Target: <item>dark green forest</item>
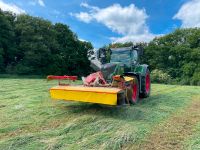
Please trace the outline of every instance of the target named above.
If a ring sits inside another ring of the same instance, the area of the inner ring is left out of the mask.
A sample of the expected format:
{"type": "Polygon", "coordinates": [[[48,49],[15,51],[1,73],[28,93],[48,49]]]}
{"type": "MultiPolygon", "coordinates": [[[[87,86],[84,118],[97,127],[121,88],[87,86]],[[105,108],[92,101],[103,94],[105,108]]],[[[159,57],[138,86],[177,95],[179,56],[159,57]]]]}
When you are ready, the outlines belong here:
{"type": "MultiPolygon", "coordinates": [[[[186,29],[178,29],[171,33],[164,36],[155,38],[149,43],[137,43],[136,45],[143,47],[144,51],[141,57],[141,62],[149,65],[151,72],[151,77],[153,82],[160,83],[180,84],[185,85],[200,85],[200,28],[188,28],[186,29]]],[[[124,47],[132,46],[135,45],[131,42],[126,43],[118,43],[110,44],[104,47],[108,50],[109,54],[109,48],[124,47]]]]}
{"type": "Polygon", "coordinates": [[[84,75],[88,74],[90,70],[89,63],[87,56],[87,51],[92,48],[92,44],[88,42],[84,42],[80,41],[76,35],[70,30],[68,26],[60,23],[53,24],[49,21],[37,17],[33,17],[28,15],[21,15],[17,16],[13,14],[8,12],[4,12],[0,11],[0,73],[25,75],[43,75],[54,74],[61,75],[65,74],[70,75],[75,74],[80,75],[84,75]]]}
{"type": "Polygon", "coordinates": [[[152,71],[152,75],[156,75],[155,77],[158,79],[156,74],[167,74],[169,78],[172,82],[183,84],[192,85],[200,85],[200,29],[198,28],[189,29],[178,29],[174,32],[170,34],[166,35],[162,37],[156,38],[152,41],[145,47],[144,52],[143,62],[149,64],[152,71]]]}
{"type": "MultiPolygon", "coordinates": [[[[53,24],[49,21],[44,19],[27,15],[21,15],[17,16],[11,13],[0,11],[0,74],[36,75],[46,75],[50,74],[61,75],[67,74],[68,75],[78,75],[80,76],[89,74],[92,70],[89,66],[89,62],[87,56],[88,50],[94,48],[90,42],[83,42],[78,39],[77,35],[70,30],[69,26],[59,23],[53,24]]],[[[185,84],[188,85],[200,85],[200,28],[191,28],[189,29],[179,29],[167,35],[153,39],[150,43],[140,43],[144,49],[144,53],[141,59],[141,63],[149,64],[151,72],[152,80],[159,83],[185,84]]],[[[134,43],[129,42],[123,44],[121,43],[111,44],[105,47],[115,47],[130,46],[134,43]]]]}

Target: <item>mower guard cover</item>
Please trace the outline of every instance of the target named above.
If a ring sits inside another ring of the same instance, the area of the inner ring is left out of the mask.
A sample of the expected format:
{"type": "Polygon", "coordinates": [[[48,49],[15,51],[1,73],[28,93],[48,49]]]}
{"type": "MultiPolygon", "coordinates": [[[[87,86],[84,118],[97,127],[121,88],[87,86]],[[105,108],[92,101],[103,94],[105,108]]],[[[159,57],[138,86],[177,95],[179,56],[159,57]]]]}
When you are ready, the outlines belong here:
{"type": "Polygon", "coordinates": [[[84,86],[78,85],[80,86],[60,86],[52,87],[50,90],[50,94],[52,99],[59,100],[75,101],[84,102],[96,103],[100,104],[113,105],[117,105],[117,97],[118,93],[124,91],[118,88],[106,87],[90,87],[84,86]]]}

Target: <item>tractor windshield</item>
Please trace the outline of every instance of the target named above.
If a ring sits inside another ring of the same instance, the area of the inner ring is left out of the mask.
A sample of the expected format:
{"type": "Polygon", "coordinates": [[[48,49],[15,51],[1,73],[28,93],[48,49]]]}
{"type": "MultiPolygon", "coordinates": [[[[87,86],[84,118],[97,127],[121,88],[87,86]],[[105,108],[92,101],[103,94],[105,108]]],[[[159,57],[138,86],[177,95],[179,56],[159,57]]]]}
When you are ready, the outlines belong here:
{"type": "Polygon", "coordinates": [[[113,63],[119,62],[127,65],[130,65],[131,59],[131,51],[129,50],[112,50],[111,57],[111,58],[110,62],[113,63]]]}

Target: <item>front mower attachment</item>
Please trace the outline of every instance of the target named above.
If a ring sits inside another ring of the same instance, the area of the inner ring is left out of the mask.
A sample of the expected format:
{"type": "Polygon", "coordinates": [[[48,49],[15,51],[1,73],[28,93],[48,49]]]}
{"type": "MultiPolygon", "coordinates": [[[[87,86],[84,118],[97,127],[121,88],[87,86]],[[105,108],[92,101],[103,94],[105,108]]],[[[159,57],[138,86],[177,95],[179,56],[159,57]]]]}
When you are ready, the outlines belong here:
{"type": "Polygon", "coordinates": [[[121,92],[123,92],[124,91],[118,88],[104,87],[90,87],[84,86],[78,85],[80,86],[60,86],[52,87],[50,90],[50,94],[52,99],[61,100],[73,101],[86,102],[102,104],[111,105],[117,105],[118,97],[121,92]]]}

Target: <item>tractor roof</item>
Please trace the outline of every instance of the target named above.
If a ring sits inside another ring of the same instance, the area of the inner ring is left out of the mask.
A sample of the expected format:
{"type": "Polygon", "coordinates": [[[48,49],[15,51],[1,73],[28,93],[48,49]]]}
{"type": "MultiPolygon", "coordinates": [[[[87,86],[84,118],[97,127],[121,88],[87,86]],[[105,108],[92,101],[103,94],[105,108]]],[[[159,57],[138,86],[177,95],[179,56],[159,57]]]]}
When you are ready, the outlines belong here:
{"type": "Polygon", "coordinates": [[[120,48],[111,48],[112,51],[119,51],[132,50],[134,48],[130,47],[122,47],[120,48]]]}

